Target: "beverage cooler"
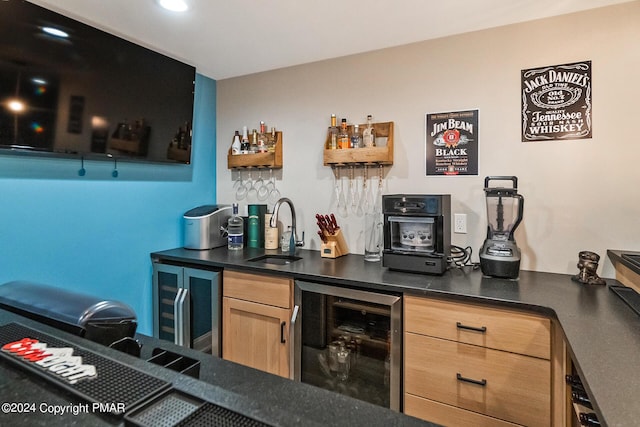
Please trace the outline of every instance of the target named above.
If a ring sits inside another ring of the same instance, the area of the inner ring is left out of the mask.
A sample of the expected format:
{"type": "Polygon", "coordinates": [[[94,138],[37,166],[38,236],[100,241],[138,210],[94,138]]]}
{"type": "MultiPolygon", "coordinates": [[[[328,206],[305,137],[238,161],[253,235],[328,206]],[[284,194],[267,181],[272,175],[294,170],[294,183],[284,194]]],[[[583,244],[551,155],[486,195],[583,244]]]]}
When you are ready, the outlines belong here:
{"type": "Polygon", "coordinates": [[[221,275],[219,271],[203,270],[153,262],[153,307],[154,337],[171,342],[181,346],[191,348],[218,356],[220,355],[220,329],[221,275]]]}
{"type": "Polygon", "coordinates": [[[293,350],[293,375],[296,380],[398,411],[400,410],[401,384],[401,296],[344,288],[296,280],[295,293],[295,303],[299,310],[297,319],[294,325],[295,335],[293,350]]]}

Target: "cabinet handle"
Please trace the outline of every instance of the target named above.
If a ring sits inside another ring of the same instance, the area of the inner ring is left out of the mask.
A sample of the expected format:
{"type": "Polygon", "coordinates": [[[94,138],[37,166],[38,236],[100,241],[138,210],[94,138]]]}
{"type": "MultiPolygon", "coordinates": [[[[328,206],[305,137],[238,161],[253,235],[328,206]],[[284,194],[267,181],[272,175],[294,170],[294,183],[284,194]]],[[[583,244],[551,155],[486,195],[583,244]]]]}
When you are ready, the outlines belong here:
{"type": "Polygon", "coordinates": [[[284,331],[286,324],[286,323],[287,322],[283,321],[280,326],[281,330],[281,343],[286,343],[286,341],[284,331]]]}
{"type": "Polygon", "coordinates": [[[456,325],[457,328],[460,329],[468,330],[473,331],[484,333],[487,331],[487,328],[484,326],[477,328],[479,327],[467,326],[469,325],[464,325],[460,322],[457,322],[456,325]]]}
{"type": "Polygon", "coordinates": [[[474,384],[479,385],[484,387],[487,383],[487,379],[477,380],[464,377],[459,373],[457,373],[456,376],[458,381],[460,381],[474,384]]]}

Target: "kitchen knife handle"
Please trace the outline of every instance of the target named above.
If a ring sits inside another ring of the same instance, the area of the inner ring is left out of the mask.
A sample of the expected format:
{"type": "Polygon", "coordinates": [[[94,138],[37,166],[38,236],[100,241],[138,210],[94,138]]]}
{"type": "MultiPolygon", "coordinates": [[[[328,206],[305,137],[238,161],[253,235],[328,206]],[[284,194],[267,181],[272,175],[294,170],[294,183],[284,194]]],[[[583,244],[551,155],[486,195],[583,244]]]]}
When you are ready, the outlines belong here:
{"type": "Polygon", "coordinates": [[[456,325],[457,328],[460,329],[468,330],[478,332],[485,333],[487,330],[488,329],[484,326],[480,327],[476,327],[464,325],[460,322],[457,322],[456,325]]]}

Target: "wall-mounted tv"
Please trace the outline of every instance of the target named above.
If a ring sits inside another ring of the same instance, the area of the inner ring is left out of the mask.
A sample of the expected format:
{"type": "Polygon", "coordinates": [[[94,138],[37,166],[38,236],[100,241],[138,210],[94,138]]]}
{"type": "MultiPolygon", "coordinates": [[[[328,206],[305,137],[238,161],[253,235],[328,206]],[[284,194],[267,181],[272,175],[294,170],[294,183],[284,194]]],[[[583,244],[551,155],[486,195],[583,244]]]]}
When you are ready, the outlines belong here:
{"type": "Polygon", "coordinates": [[[193,115],[195,72],[194,67],[65,16],[23,0],[2,0],[0,4],[0,154],[76,157],[110,160],[115,159],[152,162],[191,163],[191,126],[193,115]]]}

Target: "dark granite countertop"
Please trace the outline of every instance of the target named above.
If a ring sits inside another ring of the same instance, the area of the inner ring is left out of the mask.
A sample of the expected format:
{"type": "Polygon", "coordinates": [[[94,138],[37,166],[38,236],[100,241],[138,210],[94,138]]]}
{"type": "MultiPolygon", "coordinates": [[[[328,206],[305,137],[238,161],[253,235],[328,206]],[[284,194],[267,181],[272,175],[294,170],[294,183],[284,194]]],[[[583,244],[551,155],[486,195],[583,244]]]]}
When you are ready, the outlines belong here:
{"type": "Polygon", "coordinates": [[[624,257],[624,255],[634,255],[640,257],[640,252],[636,251],[622,250],[617,250],[609,249],[607,251],[607,255],[614,265],[621,264],[625,266],[635,273],[640,275],[640,264],[634,262],[629,259],[624,257]]]}
{"type": "Polygon", "coordinates": [[[620,285],[616,280],[607,279],[607,286],[585,286],[571,280],[571,275],[525,271],[521,271],[519,279],[515,281],[483,277],[480,271],[469,268],[448,270],[442,277],[392,271],[382,267],[380,263],[366,263],[361,255],[349,255],[335,259],[321,258],[318,251],[298,250],[296,254],[303,258],[288,265],[273,265],[247,261],[266,252],[260,249],[247,249],[236,253],[220,248],[208,251],[176,249],[151,254],[152,259],[170,263],[187,263],[197,267],[240,269],[262,274],[273,274],[311,281],[399,294],[409,294],[465,300],[505,306],[537,312],[557,320],[564,333],[570,354],[590,396],[594,401],[594,408],[604,426],[634,426],[640,418],[640,405],[636,404],[640,392],[640,376],[636,373],[640,352],[640,318],[608,288],[612,284],[620,285]]]}
{"type": "MultiPolygon", "coordinates": [[[[127,366],[168,382],[175,389],[273,426],[356,426],[360,425],[379,426],[431,426],[435,425],[378,406],[256,370],[146,336],[137,335],[136,339],[142,344],[141,357],[137,358],[6,311],[0,308],[0,326],[15,322],[65,341],[70,345],[96,353],[104,357],[117,360],[127,366]],[[200,381],[151,363],[147,361],[156,347],[175,352],[201,361],[200,381]]],[[[55,415],[47,411],[57,405],[61,407],[84,402],[63,389],[18,367],[15,363],[0,357],[0,403],[35,404],[35,412],[7,413],[4,406],[0,416],[0,425],[27,426],[77,425],[82,427],[125,425],[123,420],[113,416],[90,411],[76,414],[55,415]]]]}

